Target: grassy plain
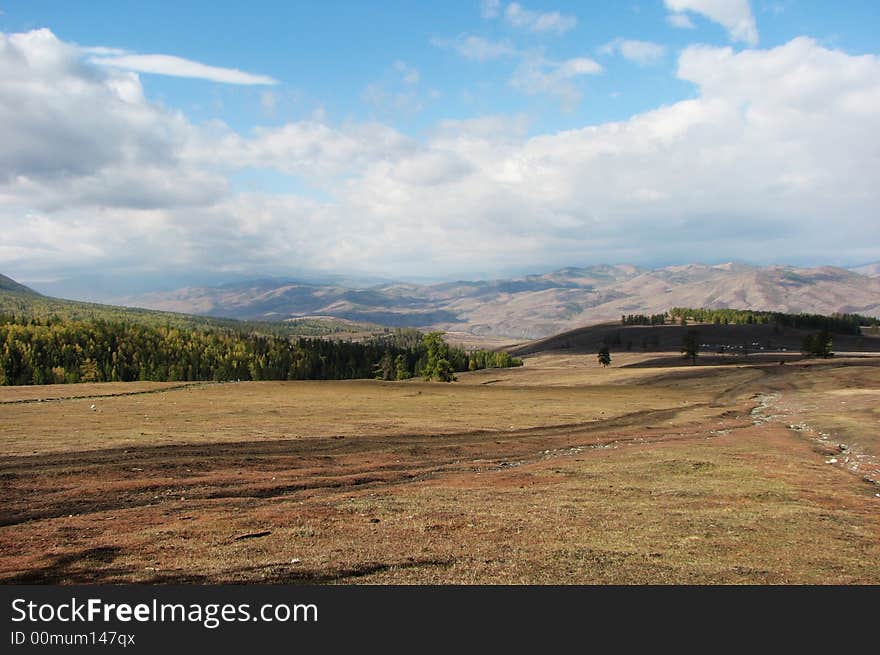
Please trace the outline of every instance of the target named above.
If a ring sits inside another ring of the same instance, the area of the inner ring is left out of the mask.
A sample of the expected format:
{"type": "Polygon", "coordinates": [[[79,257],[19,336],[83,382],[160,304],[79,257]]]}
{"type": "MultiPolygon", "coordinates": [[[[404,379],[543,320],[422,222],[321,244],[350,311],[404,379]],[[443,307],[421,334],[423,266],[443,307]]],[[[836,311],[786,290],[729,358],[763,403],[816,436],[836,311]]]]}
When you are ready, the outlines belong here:
{"type": "Polygon", "coordinates": [[[611,369],[599,368],[594,355],[554,354],[530,356],[522,368],[461,373],[457,383],[347,381],[162,385],[149,383],[0,388],[0,583],[146,582],[537,583],[880,583],[880,445],[878,411],[880,357],[765,364],[682,366],[680,358],[616,353],[611,369]]]}

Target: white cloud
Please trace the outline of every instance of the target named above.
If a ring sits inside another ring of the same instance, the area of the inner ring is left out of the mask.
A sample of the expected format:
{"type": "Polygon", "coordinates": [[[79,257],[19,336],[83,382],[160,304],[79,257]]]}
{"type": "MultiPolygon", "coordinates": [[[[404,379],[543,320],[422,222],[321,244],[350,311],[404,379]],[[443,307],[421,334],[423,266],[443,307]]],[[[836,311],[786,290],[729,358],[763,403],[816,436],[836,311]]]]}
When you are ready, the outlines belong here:
{"type": "Polygon", "coordinates": [[[526,133],[530,122],[527,116],[522,114],[514,116],[496,115],[460,120],[443,120],[438,125],[432,140],[435,144],[456,142],[456,146],[449,148],[456,150],[462,147],[464,143],[514,143],[522,140],[526,133]]]}
{"type": "Polygon", "coordinates": [[[550,60],[538,53],[531,53],[524,56],[510,81],[511,86],[529,95],[548,94],[558,98],[565,110],[571,110],[580,102],[582,95],[581,90],[571,81],[576,77],[599,73],[604,69],[592,59],[582,57],[559,61],[550,60]]]}
{"type": "Polygon", "coordinates": [[[732,40],[744,42],[754,47],[758,42],[758,33],[749,0],[664,0],[666,8],[677,13],[688,11],[700,14],[709,19],[722,25],[728,32],[732,40]]]}
{"type": "Polygon", "coordinates": [[[80,49],[83,53],[102,56],[119,56],[133,54],[123,49],[101,46],[87,46],[85,47],[80,47],[80,49]]]}
{"type": "Polygon", "coordinates": [[[170,55],[158,54],[111,54],[91,57],[90,62],[98,65],[136,72],[188,78],[201,79],[223,83],[241,85],[274,85],[278,82],[269,76],[250,74],[239,70],[212,66],[170,55]]]}
{"type": "Polygon", "coordinates": [[[679,13],[668,14],[666,18],[667,22],[674,27],[681,29],[695,29],[696,27],[687,14],[679,13]]]}
{"type": "Polygon", "coordinates": [[[574,28],[577,23],[576,17],[569,15],[563,15],[556,11],[543,13],[529,10],[515,2],[507,5],[504,14],[505,19],[513,26],[535,32],[562,34],[574,28]]]}
{"type": "Polygon", "coordinates": [[[618,53],[625,58],[638,64],[644,66],[655,63],[664,57],[666,53],[666,48],[659,44],[645,41],[617,38],[599,47],[599,52],[603,54],[613,54],[618,53]]]}
{"type": "Polygon", "coordinates": [[[509,41],[493,41],[483,37],[463,34],[453,39],[432,39],[432,44],[439,47],[452,49],[464,58],[480,61],[486,61],[514,55],[518,52],[509,41]]]}
{"type": "Polygon", "coordinates": [[[46,29],[19,34],[0,35],[0,98],[0,143],[0,184],[19,177],[29,180],[71,179],[96,175],[110,167],[129,166],[164,166],[174,163],[177,145],[188,138],[191,128],[182,116],[161,111],[145,101],[139,79],[134,73],[96,69],[83,62],[77,48],[60,41],[46,29]]]}
{"type": "MultiPolygon", "coordinates": [[[[381,124],[328,125],[321,116],[240,135],[221,123],[199,126],[145,98],[136,74],[91,66],[79,50],[44,30],[0,38],[0,271],[15,275],[61,277],[77,270],[148,270],[290,272],[290,268],[428,275],[515,265],[530,269],[584,262],[719,259],[775,260],[870,259],[880,246],[875,218],[880,196],[876,173],[880,114],[880,57],[852,56],[801,37],[774,49],[745,51],[705,46],[688,47],[678,59],[678,76],[696,87],[695,97],[614,122],[530,137],[526,118],[497,116],[443,122],[419,141],[381,124]],[[298,193],[238,193],[229,178],[244,168],[266,168],[296,178],[298,193]]],[[[536,88],[596,72],[596,63],[582,58],[556,63],[534,58],[536,88]]]]}

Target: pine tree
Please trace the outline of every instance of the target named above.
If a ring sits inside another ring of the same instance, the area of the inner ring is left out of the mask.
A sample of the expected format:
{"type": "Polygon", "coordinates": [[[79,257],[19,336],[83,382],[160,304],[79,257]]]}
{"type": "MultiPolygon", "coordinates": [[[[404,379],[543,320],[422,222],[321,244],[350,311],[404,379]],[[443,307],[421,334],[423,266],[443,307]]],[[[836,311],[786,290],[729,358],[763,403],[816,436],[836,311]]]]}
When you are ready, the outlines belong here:
{"type": "Polygon", "coordinates": [[[381,380],[390,380],[395,379],[395,368],[393,359],[390,351],[386,351],[375,367],[375,378],[381,380]]]}
{"type": "Polygon", "coordinates": [[[408,379],[412,376],[409,370],[406,356],[400,353],[395,359],[395,371],[397,380],[403,380],[408,379]]]}
{"type": "Polygon", "coordinates": [[[423,374],[426,380],[436,379],[446,382],[454,381],[453,368],[449,359],[449,347],[442,338],[443,332],[431,332],[423,336],[423,345],[427,353],[427,361],[423,370],[423,374]]]}
{"type": "Polygon", "coordinates": [[[692,365],[695,365],[699,350],[699,331],[690,328],[684,336],[682,342],[681,351],[686,358],[690,358],[692,361],[692,365]]]}

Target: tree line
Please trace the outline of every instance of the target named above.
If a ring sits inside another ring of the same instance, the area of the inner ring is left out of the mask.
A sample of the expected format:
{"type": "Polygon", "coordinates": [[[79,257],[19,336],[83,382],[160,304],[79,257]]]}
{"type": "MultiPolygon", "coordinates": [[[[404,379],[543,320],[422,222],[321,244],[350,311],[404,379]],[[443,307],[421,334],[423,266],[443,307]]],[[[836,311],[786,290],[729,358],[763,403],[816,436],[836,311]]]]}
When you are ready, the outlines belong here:
{"type": "Polygon", "coordinates": [[[630,314],[621,316],[621,325],[664,325],[667,317],[666,313],[648,315],[642,314],[630,314]]]}
{"type": "Polygon", "coordinates": [[[167,325],[153,325],[100,319],[66,320],[56,317],[44,319],[0,315],[0,385],[14,385],[122,381],[191,381],[345,379],[362,378],[401,379],[418,376],[436,379],[453,379],[455,372],[491,367],[522,365],[505,352],[469,351],[445,344],[440,333],[423,334],[414,330],[402,330],[376,335],[362,342],[268,335],[229,329],[188,329],[167,325]]]}
{"type": "Polygon", "coordinates": [[[833,342],[831,335],[827,329],[823,329],[815,334],[809,334],[804,337],[802,343],[801,352],[804,356],[821,357],[827,358],[833,356],[832,348],[833,342]]]}
{"type": "Polygon", "coordinates": [[[830,316],[806,313],[788,313],[752,310],[693,308],[676,307],[669,310],[668,314],[670,321],[685,324],[688,320],[700,323],[731,324],[774,324],[778,326],[800,329],[814,329],[845,334],[857,335],[861,333],[861,328],[880,325],[880,319],[852,313],[835,313],[830,316]]]}

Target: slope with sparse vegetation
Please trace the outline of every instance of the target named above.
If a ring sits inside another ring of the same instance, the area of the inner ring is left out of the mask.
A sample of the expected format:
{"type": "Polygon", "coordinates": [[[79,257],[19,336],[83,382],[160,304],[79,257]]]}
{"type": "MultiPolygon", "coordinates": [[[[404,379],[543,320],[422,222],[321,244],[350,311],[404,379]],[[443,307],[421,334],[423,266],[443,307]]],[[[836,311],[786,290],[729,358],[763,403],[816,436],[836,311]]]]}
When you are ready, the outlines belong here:
{"type": "Polygon", "coordinates": [[[45,297],[5,277],[0,292],[0,385],[15,385],[123,381],[341,379],[364,378],[399,379],[420,376],[450,381],[456,371],[517,365],[518,361],[503,353],[466,350],[446,345],[439,333],[424,335],[414,330],[378,329],[356,340],[307,338],[310,326],[323,335],[335,328],[323,322],[304,325],[298,322],[244,322],[70,301],[45,297]],[[431,351],[436,340],[444,345],[442,373],[431,351]]]}

